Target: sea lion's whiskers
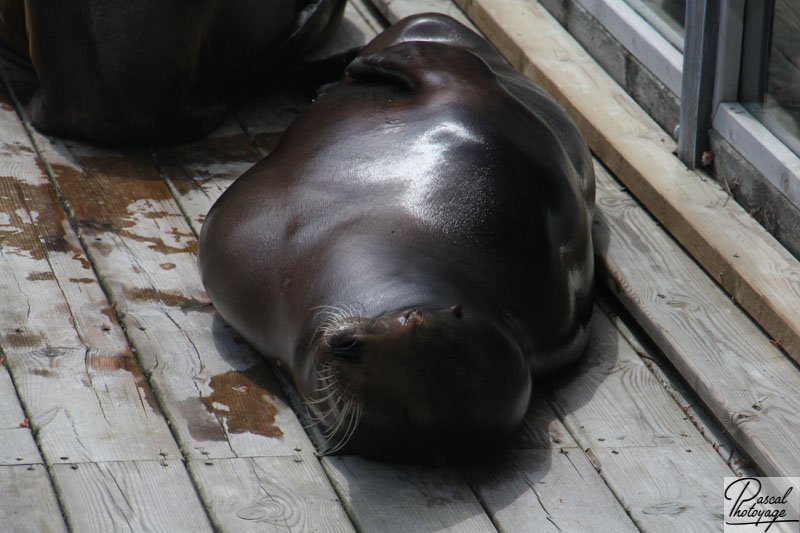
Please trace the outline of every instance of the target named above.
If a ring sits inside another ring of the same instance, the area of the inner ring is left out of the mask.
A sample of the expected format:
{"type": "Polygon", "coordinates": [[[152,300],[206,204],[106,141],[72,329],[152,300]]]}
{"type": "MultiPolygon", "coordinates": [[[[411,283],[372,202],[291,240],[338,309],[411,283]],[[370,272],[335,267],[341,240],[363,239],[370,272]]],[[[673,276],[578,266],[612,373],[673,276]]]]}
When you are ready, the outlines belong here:
{"type": "Polygon", "coordinates": [[[333,454],[339,451],[346,446],[346,445],[352,437],[360,421],[362,410],[362,406],[360,403],[356,403],[353,408],[349,412],[349,419],[348,426],[338,444],[330,449],[325,451],[325,455],[333,454]]]}

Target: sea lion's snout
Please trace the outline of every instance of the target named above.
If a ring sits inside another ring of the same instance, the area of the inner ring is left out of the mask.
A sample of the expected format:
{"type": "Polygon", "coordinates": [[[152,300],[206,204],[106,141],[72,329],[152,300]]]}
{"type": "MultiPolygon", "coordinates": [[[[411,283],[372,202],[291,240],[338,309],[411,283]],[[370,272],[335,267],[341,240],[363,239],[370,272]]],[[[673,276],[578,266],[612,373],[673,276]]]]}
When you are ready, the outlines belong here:
{"type": "Polygon", "coordinates": [[[501,329],[480,317],[471,317],[458,306],[437,310],[409,309],[371,320],[345,319],[346,324],[333,329],[329,339],[323,339],[318,348],[320,390],[327,396],[324,411],[333,415],[320,420],[330,433],[329,448],[340,448],[346,439],[350,448],[362,455],[404,462],[436,462],[444,458],[465,457],[478,449],[496,445],[518,426],[527,408],[531,392],[530,372],[518,347],[501,329]],[[343,415],[352,418],[343,423],[343,415]]]}

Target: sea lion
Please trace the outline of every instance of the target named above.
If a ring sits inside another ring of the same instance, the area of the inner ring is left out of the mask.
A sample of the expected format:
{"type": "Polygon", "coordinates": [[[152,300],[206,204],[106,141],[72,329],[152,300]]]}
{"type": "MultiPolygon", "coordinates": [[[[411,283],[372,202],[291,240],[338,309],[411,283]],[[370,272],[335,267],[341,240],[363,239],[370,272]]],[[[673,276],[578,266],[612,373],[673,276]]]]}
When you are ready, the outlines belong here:
{"type": "Polygon", "coordinates": [[[64,2],[37,0],[0,0],[0,42],[17,54],[30,59],[41,84],[29,105],[32,122],[38,129],[54,135],[86,139],[102,144],[179,141],[205,134],[223,118],[226,94],[247,79],[262,77],[274,70],[276,63],[311,49],[329,36],[342,17],[346,0],[72,0],[64,2]]]}
{"type": "Polygon", "coordinates": [[[288,128],[275,151],[236,180],[212,207],[203,226],[199,244],[199,271],[216,310],[258,351],[280,362],[329,434],[332,449],[345,443],[358,454],[401,462],[436,462],[463,457],[502,441],[521,421],[531,398],[532,381],[577,360],[586,345],[592,308],[593,254],[591,231],[595,177],[587,146],[575,125],[553,99],[516,71],[484,39],[445,15],[425,14],[405,18],[374,39],[348,67],[339,85],[329,89],[288,128]]]}

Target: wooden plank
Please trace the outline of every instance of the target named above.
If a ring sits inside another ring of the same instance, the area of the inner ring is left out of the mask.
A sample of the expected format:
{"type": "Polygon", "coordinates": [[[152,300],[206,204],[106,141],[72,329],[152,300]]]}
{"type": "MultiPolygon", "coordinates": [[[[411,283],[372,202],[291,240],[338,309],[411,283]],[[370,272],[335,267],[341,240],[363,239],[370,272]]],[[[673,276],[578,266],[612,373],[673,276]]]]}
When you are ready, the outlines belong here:
{"type": "Polygon", "coordinates": [[[611,491],[607,487],[581,449],[577,447],[557,448],[517,451],[504,456],[502,461],[468,468],[467,475],[479,498],[500,530],[506,532],[546,531],[639,532],[611,491]]]}
{"type": "Polygon", "coordinates": [[[600,165],[596,165],[598,183],[597,200],[599,208],[594,232],[597,251],[618,297],[713,413],[736,443],[744,449],[761,471],[769,475],[791,476],[800,471],[800,460],[796,452],[796,430],[800,408],[800,372],[739,308],[732,304],[729,299],[680,247],[658,228],[657,224],[600,165]]]}
{"type": "Polygon", "coordinates": [[[217,320],[196,270],[196,237],[146,152],[114,152],[38,137],[39,144],[66,201],[70,206],[89,254],[126,327],[128,335],[187,456],[192,457],[227,457],[254,455],[293,455],[298,444],[307,442],[305,434],[281,398],[281,392],[261,362],[239,337],[217,320]],[[275,426],[276,415],[289,424],[285,427],[275,426]]]}
{"type": "Polygon", "coordinates": [[[446,531],[473,532],[496,531],[494,527],[459,470],[453,467],[433,468],[398,466],[375,462],[355,456],[325,457],[322,462],[358,531],[372,531],[384,533],[399,532],[433,532],[446,531]]]}
{"type": "MultiPolygon", "coordinates": [[[[720,459],[713,451],[706,448],[688,448],[682,450],[671,447],[648,446],[644,447],[610,447],[594,449],[594,461],[615,492],[635,523],[642,531],[671,533],[677,531],[719,531],[722,525],[722,474],[719,467],[720,459]]],[[[733,473],[727,472],[727,476],[733,477],[733,473]]]]}
{"type": "MultiPolygon", "coordinates": [[[[185,456],[204,460],[265,455],[313,455],[313,448],[295,416],[282,398],[282,392],[262,360],[214,314],[200,283],[195,264],[196,239],[147,153],[120,153],[74,144],[68,145],[37,135],[38,143],[81,230],[84,244],[123,321],[140,361],[184,451],[185,456]]],[[[168,491],[164,496],[199,498],[192,487],[190,492],[168,491]]],[[[107,516],[109,520],[132,520],[126,511],[107,516]]],[[[201,504],[191,501],[173,504],[185,510],[201,504]]],[[[204,495],[214,494],[219,486],[202,487],[204,495]]],[[[283,482],[290,491],[295,481],[287,477],[283,482]]],[[[135,506],[130,509],[149,513],[148,507],[135,506]]],[[[212,516],[214,523],[222,523],[222,517],[212,516]]],[[[98,480],[95,485],[103,488],[105,481],[98,480]]],[[[77,530],[95,524],[80,524],[77,530]]],[[[133,478],[145,483],[150,478],[133,478]]],[[[70,500],[71,505],[84,503],[70,500]]],[[[248,495],[243,487],[241,497],[248,495]]]]}
{"type": "Polygon", "coordinates": [[[539,383],[523,423],[501,455],[465,468],[464,472],[470,485],[498,529],[507,533],[530,531],[637,531],[630,519],[606,484],[548,403],[544,394],[551,386],[539,383]]]}
{"type": "Polygon", "coordinates": [[[590,343],[587,353],[573,374],[564,376],[563,382],[554,387],[552,400],[555,410],[564,421],[571,433],[584,449],[588,447],[633,446],[699,446],[705,441],[665,391],[663,386],[642,362],[629,345],[599,309],[595,309],[590,343]]]}
{"type": "Polygon", "coordinates": [[[630,511],[631,502],[636,502],[644,516],[631,515],[638,527],[646,531],[708,531],[719,529],[719,505],[710,505],[711,501],[719,501],[719,479],[735,475],[708,442],[703,438],[669,395],[655,375],[651,373],[602,312],[596,308],[589,348],[585,359],[580,362],[574,374],[565,376],[555,385],[551,398],[552,405],[580,446],[587,453],[605,481],[625,508],[630,511]]]}
{"type": "MultiPolygon", "coordinates": [[[[0,182],[0,212],[5,213],[0,221],[3,260],[0,264],[0,298],[8,303],[0,317],[0,343],[5,354],[5,363],[10,371],[47,465],[97,461],[160,460],[179,457],[179,450],[141,371],[77,237],[37,157],[25,129],[12,108],[5,106],[0,111],[0,129],[5,177],[0,182]]],[[[187,504],[171,498],[178,494],[176,490],[164,495],[164,505],[174,506],[187,504]]],[[[135,481],[122,491],[125,498],[142,489],[135,481]]],[[[81,510],[62,500],[64,512],[79,514],[81,510]]],[[[194,491],[182,463],[177,464],[184,469],[184,490],[194,491]]],[[[9,503],[16,508],[29,502],[9,503]]]]}
{"type": "Polygon", "coordinates": [[[660,351],[632,319],[617,301],[612,302],[602,294],[598,297],[598,305],[615,327],[640,357],[644,363],[661,383],[686,416],[737,476],[753,477],[759,475],[749,460],[741,454],[738,448],[729,437],[728,433],[711,412],[706,409],[704,403],[681,377],[660,351]],[[625,313],[624,321],[618,314],[625,313]]]}
{"type": "Polygon", "coordinates": [[[189,467],[214,518],[216,527],[222,531],[251,532],[345,532],[354,531],[341,504],[332,489],[317,458],[289,457],[259,457],[242,460],[221,459],[212,461],[189,461],[189,467]]]}
{"type": "Polygon", "coordinates": [[[132,461],[88,463],[67,465],[59,464],[52,467],[53,477],[65,506],[67,520],[72,531],[89,532],[124,531],[174,531],[209,532],[213,530],[194,490],[183,462],[179,460],[161,461],[132,461]]]}
{"type": "Polygon", "coordinates": [[[9,373],[4,364],[4,357],[1,351],[0,354],[0,466],[7,465],[40,464],[42,460],[27,419],[24,413],[9,373]]]}
{"type": "Polygon", "coordinates": [[[60,509],[46,468],[42,464],[31,465],[0,466],[0,522],[3,530],[16,533],[67,533],[67,527],[60,509]]]}
{"type": "Polygon", "coordinates": [[[700,263],[783,347],[796,361],[800,362],[800,314],[796,303],[800,300],[800,264],[722,190],[696,172],[689,170],[671,154],[675,147],[668,137],[608,76],[538,4],[521,0],[510,0],[502,3],[483,0],[457,0],[459,5],[514,65],[530,76],[561,102],[579,126],[593,151],[700,263]]]}
{"type": "Polygon", "coordinates": [[[8,175],[0,181],[0,231],[3,260],[0,264],[0,300],[11,303],[0,316],[0,343],[33,427],[38,431],[39,442],[48,463],[67,460],[158,459],[162,454],[177,455],[178,451],[165,421],[149,395],[149,389],[76,236],[38,161],[22,124],[13,110],[3,109],[0,113],[0,141],[6,154],[1,172],[8,175]]]}

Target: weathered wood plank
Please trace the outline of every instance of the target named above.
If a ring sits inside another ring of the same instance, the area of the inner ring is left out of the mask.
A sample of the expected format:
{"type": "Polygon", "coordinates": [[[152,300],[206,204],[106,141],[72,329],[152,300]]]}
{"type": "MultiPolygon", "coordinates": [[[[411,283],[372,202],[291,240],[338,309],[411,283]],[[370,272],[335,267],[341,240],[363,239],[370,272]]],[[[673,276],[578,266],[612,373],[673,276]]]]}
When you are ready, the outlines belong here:
{"type": "Polygon", "coordinates": [[[486,0],[457,0],[459,4],[495,45],[517,68],[529,75],[562,103],[582,130],[592,150],[701,264],[796,360],[800,362],[800,315],[797,304],[800,299],[800,264],[720,188],[695,171],[689,171],[672,153],[675,144],[586,53],[556,21],[538,4],[521,0],[494,2],[486,0]]]}
{"type": "Polygon", "coordinates": [[[617,296],[700,397],[734,440],[745,450],[761,471],[769,475],[791,476],[800,471],[795,427],[800,423],[800,397],[800,372],[760,330],[696,264],[621,187],[599,164],[596,168],[598,184],[597,200],[600,211],[595,226],[596,248],[617,296]]]}
{"type": "Polygon", "coordinates": [[[260,356],[254,353],[216,313],[166,309],[152,312],[133,311],[126,315],[125,322],[145,368],[152,369],[151,381],[188,458],[223,458],[304,454],[313,454],[313,448],[278,384],[260,356]]]}
{"type": "Polygon", "coordinates": [[[390,532],[421,532],[447,531],[470,532],[497,531],[494,527],[459,470],[455,468],[429,468],[392,465],[370,461],[356,456],[323,457],[323,465],[331,478],[338,493],[359,531],[390,532]]]}
{"type": "Polygon", "coordinates": [[[577,367],[574,373],[567,375],[554,387],[552,400],[555,410],[564,421],[571,433],[584,449],[590,447],[629,446],[698,446],[706,442],[666,392],[663,386],[637,356],[630,346],[613,326],[601,310],[595,309],[591,339],[585,358],[577,367]]]}
{"type": "Polygon", "coordinates": [[[39,451],[35,442],[27,419],[24,413],[9,373],[5,366],[3,355],[0,351],[0,465],[16,465],[41,463],[42,461],[39,451]]]}
{"type": "MultiPolygon", "coordinates": [[[[58,464],[143,460],[156,461],[179,457],[178,447],[128,344],[122,330],[76,234],[15,111],[4,107],[0,112],[0,140],[5,152],[3,174],[9,174],[0,181],[0,212],[6,214],[0,222],[3,260],[0,264],[0,294],[8,305],[0,315],[0,341],[17,388],[47,464],[53,468],[58,464]]],[[[184,470],[160,500],[165,507],[200,505],[184,465],[178,461],[177,468],[184,470]],[[193,501],[181,493],[194,495],[193,501]]],[[[148,490],[135,477],[119,489],[122,498],[133,498],[135,493],[148,490]]],[[[65,513],[78,516],[86,510],[71,498],[60,500],[65,513]]],[[[83,473],[89,484],[100,482],[99,474],[89,468],[83,473]]],[[[147,509],[132,508],[130,519],[143,519],[147,509]]],[[[30,502],[9,502],[15,508],[30,502]]],[[[80,176],[78,168],[68,167],[70,171],[80,176]]]]}
{"type": "Polygon", "coordinates": [[[649,533],[671,533],[677,531],[698,532],[719,531],[723,524],[722,501],[723,476],[734,477],[730,471],[723,474],[719,466],[722,461],[714,451],[704,447],[689,447],[685,449],[658,446],[636,447],[616,447],[594,448],[593,460],[633,520],[640,529],[649,533]]]}
{"type": "Polygon", "coordinates": [[[684,380],[680,377],[675,369],[623,308],[618,301],[611,302],[604,294],[598,296],[598,306],[608,317],[611,322],[662,384],[685,415],[738,477],[750,477],[759,475],[752,465],[749,459],[743,456],[724,428],[711,412],[707,410],[703,402],[684,380]],[[620,318],[619,313],[625,313],[625,319],[620,318]]]}
{"type": "Polygon", "coordinates": [[[290,457],[259,457],[242,460],[221,459],[212,461],[189,461],[189,467],[210,510],[216,526],[223,531],[250,532],[348,532],[354,530],[316,458],[290,457]]]}
{"type": "Polygon", "coordinates": [[[181,460],[159,461],[128,461],[105,463],[60,464],[52,466],[52,474],[61,498],[65,503],[66,517],[72,531],[89,532],[128,531],[172,531],[211,532],[212,528],[191,482],[184,464],[181,460]]]}
{"type": "Polygon", "coordinates": [[[506,533],[532,531],[637,531],[613,494],[548,403],[543,393],[551,388],[547,383],[539,383],[521,429],[515,434],[503,453],[497,458],[464,468],[464,472],[470,485],[497,528],[506,533]]]}
{"type": "Polygon", "coordinates": [[[500,530],[508,533],[533,531],[552,532],[564,531],[621,532],[634,532],[638,531],[626,513],[579,447],[563,447],[557,448],[517,451],[504,456],[502,461],[469,468],[467,475],[479,498],[500,530]]]}
{"type": "Polygon", "coordinates": [[[67,528],[58,503],[46,468],[42,464],[31,465],[0,466],[0,522],[3,531],[18,533],[67,533],[67,528]]]}
{"type": "Polygon", "coordinates": [[[33,427],[38,431],[39,442],[48,463],[60,461],[62,457],[80,460],[158,459],[161,453],[177,455],[177,447],[156,405],[150,400],[148,387],[132,356],[127,343],[75,234],[37,159],[24,128],[13,111],[4,108],[0,113],[0,140],[7,154],[1,172],[8,175],[0,181],[0,212],[4,213],[0,226],[3,260],[0,264],[0,296],[4,302],[11,302],[0,316],[0,342],[6,354],[6,364],[15,377],[17,388],[33,427]]]}
{"type": "Polygon", "coordinates": [[[626,509],[634,502],[643,509],[644,517],[633,517],[639,527],[646,531],[706,531],[719,529],[719,505],[709,506],[711,499],[718,501],[719,481],[726,476],[734,476],[733,472],[688,419],[655,376],[646,366],[599,309],[595,309],[591,340],[585,359],[580,362],[575,373],[555,383],[550,402],[582,449],[587,453],[605,481],[626,509]],[[671,488],[662,490],[651,488],[654,484],[671,488]],[[654,450],[651,458],[646,452],[636,453],[640,450],[654,450]]]}
{"type": "Polygon", "coordinates": [[[123,321],[141,362],[186,454],[192,457],[228,457],[252,455],[292,455],[298,441],[283,436],[293,432],[303,442],[304,432],[280,398],[280,389],[272,382],[261,382],[269,373],[246,345],[228,329],[214,323],[214,313],[197,274],[195,236],[147,153],[102,151],[77,143],[66,144],[41,137],[39,143],[75,219],[81,228],[83,241],[123,321]],[[290,426],[280,428],[274,426],[274,415],[283,408],[290,426]],[[58,159],[74,162],[69,167],[58,159]],[[245,370],[259,377],[250,378],[245,370]]]}

